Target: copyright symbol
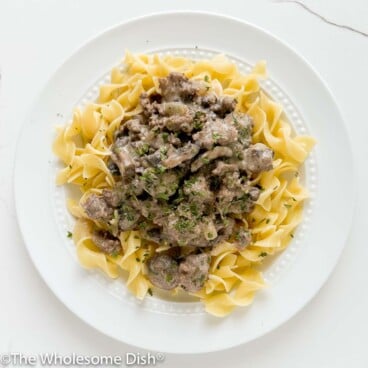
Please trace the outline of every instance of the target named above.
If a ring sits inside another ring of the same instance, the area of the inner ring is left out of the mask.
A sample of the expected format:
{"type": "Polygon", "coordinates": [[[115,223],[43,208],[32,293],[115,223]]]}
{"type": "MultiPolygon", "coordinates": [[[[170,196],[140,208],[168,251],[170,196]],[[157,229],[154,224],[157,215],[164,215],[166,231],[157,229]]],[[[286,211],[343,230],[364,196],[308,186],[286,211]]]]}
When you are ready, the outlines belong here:
{"type": "Polygon", "coordinates": [[[5,367],[9,365],[11,362],[11,356],[9,354],[5,354],[0,356],[0,364],[5,367]]]}
{"type": "Polygon", "coordinates": [[[156,356],[157,361],[163,361],[165,359],[165,355],[161,353],[157,353],[156,356]]]}

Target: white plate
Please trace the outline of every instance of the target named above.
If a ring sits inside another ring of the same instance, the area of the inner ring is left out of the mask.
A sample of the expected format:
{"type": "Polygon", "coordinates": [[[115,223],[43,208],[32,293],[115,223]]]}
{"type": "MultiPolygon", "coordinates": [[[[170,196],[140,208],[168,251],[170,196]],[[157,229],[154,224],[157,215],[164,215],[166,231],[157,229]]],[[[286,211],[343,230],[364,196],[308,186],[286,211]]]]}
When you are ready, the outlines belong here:
{"type": "Polygon", "coordinates": [[[36,267],[51,289],[68,308],[86,322],[102,332],[124,342],[152,350],[179,353],[193,353],[220,350],[250,341],[270,331],[289,319],[313,297],[328,277],[337,261],[347,237],[353,210],[352,192],[353,164],[349,143],[342,119],[330,92],[318,76],[302,58],[274,37],[252,25],[220,16],[201,13],[178,12],[154,15],[131,21],[115,27],[90,41],[65,62],[53,76],[35,103],[19,139],[15,172],[15,190],[18,219],[27,248],[36,267]],[[262,87],[285,106],[287,115],[297,132],[313,134],[318,143],[305,168],[307,186],[312,193],[312,199],[306,207],[304,221],[290,247],[275,260],[265,274],[270,287],[257,294],[254,304],[246,309],[240,308],[227,318],[219,319],[205,314],[200,303],[164,300],[154,296],[141,303],[128,294],[122,280],[110,281],[97,271],[87,271],[81,268],[76,260],[73,243],[66,237],[66,231],[72,228],[72,219],[66,214],[63,189],[55,187],[54,180],[57,163],[51,152],[55,124],[65,122],[76,104],[82,104],[95,96],[98,84],[106,79],[107,72],[122,59],[125,48],[135,52],[170,52],[200,58],[219,52],[227,54],[245,70],[259,59],[267,59],[270,78],[262,87]]]}

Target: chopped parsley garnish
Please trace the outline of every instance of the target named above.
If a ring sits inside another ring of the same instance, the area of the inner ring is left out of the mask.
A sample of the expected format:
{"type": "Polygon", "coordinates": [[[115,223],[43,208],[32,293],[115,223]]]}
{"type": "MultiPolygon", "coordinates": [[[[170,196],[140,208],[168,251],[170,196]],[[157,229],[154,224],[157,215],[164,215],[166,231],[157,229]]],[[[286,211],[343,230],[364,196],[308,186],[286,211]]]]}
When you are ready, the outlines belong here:
{"type": "Polygon", "coordinates": [[[68,231],[67,233],[67,237],[70,238],[72,238],[73,235],[72,232],[68,231]]]}
{"type": "Polygon", "coordinates": [[[162,137],[165,143],[168,141],[169,134],[167,132],[163,132],[162,135],[162,137]]]}
{"type": "Polygon", "coordinates": [[[290,234],[290,237],[293,238],[294,238],[294,236],[291,232],[290,234]]]}
{"type": "Polygon", "coordinates": [[[220,134],[216,132],[215,131],[212,135],[213,140],[216,142],[221,138],[220,134]]]}
{"type": "Polygon", "coordinates": [[[211,161],[207,158],[202,158],[202,162],[205,164],[207,164],[211,161]]]}
{"type": "Polygon", "coordinates": [[[143,144],[136,149],[137,154],[140,156],[142,156],[148,153],[149,151],[149,145],[146,143],[143,144]]]}
{"type": "Polygon", "coordinates": [[[169,198],[168,194],[166,193],[160,193],[155,196],[159,199],[167,201],[169,198]]]}
{"type": "Polygon", "coordinates": [[[147,288],[149,289],[147,291],[150,296],[153,296],[153,292],[151,288],[147,288]]]}
{"type": "Polygon", "coordinates": [[[209,82],[209,78],[208,75],[205,75],[204,80],[205,82],[209,82]]]}
{"type": "Polygon", "coordinates": [[[155,170],[156,173],[161,174],[165,172],[166,171],[166,167],[162,166],[163,165],[158,165],[155,170]]]}
{"type": "Polygon", "coordinates": [[[162,161],[164,159],[167,158],[167,156],[168,148],[164,146],[160,148],[160,155],[162,161]]]}
{"type": "Polygon", "coordinates": [[[271,219],[267,219],[266,222],[266,224],[269,224],[270,220],[271,219]]]}
{"type": "Polygon", "coordinates": [[[248,127],[241,127],[243,128],[238,128],[239,132],[239,135],[241,139],[248,139],[250,136],[250,131],[248,127]]]}
{"type": "Polygon", "coordinates": [[[284,204],[285,207],[289,209],[289,208],[293,207],[289,204],[284,204]]]}
{"type": "Polygon", "coordinates": [[[155,179],[157,179],[156,175],[154,173],[155,169],[151,168],[149,168],[145,170],[142,175],[142,179],[148,183],[152,183],[155,179]]]}
{"type": "Polygon", "coordinates": [[[259,255],[259,257],[265,257],[269,254],[266,252],[261,252],[259,255]]]}
{"type": "Polygon", "coordinates": [[[191,177],[191,178],[185,181],[184,186],[187,188],[191,188],[194,183],[195,183],[197,179],[195,177],[191,177]]]}
{"type": "Polygon", "coordinates": [[[137,262],[140,262],[140,258],[138,256],[136,259],[137,262]]]}
{"type": "Polygon", "coordinates": [[[198,206],[194,203],[192,203],[189,205],[190,211],[194,216],[198,216],[199,215],[198,206]]]}
{"type": "Polygon", "coordinates": [[[166,282],[171,282],[173,278],[174,277],[170,274],[167,274],[165,278],[166,280],[166,282]]]}
{"type": "Polygon", "coordinates": [[[193,121],[193,125],[195,129],[202,129],[203,125],[202,121],[201,120],[202,116],[203,116],[206,114],[201,111],[196,111],[193,121]]]}
{"type": "Polygon", "coordinates": [[[176,223],[174,226],[175,226],[175,229],[182,233],[194,227],[193,223],[189,220],[184,218],[180,218],[176,223]]]}

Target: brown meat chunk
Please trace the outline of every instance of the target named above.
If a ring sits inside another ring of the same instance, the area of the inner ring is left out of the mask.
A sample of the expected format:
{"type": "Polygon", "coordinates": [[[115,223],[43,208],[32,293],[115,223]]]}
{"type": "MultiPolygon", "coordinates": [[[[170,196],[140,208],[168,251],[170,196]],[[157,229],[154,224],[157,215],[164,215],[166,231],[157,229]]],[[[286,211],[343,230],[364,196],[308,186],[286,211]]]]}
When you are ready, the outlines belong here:
{"type": "Polygon", "coordinates": [[[236,106],[237,102],[233,97],[229,96],[222,96],[218,98],[216,103],[214,104],[209,106],[210,109],[218,115],[223,118],[224,117],[228,114],[234,111],[234,110],[236,106]]]}
{"type": "Polygon", "coordinates": [[[238,138],[238,132],[234,125],[225,123],[222,119],[217,119],[215,120],[206,122],[202,130],[194,134],[193,137],[194,141],[198,143],[202,147],[209,150],[216,144],[225,146],[230,144],[236,142],[238,138]]]}
{"type": "Polygon", "coordinates": [[[167,220],[163,225],[163,229],[162,233],[164,238],[172,245],[177,246],[182,246],[205,247],[209,245],[208,242],[216,237],[217,235],[213,221],[211,217],[207,216],[196,217],[190,212],[183,213],[179,208],[178,212],[182,214],[170,213],[167,218],[167,220]],[[211,237],[207,235],[211,233],[211,237]]]}
{"type": "Polygon", "coordinates": [[[194,172],[198,171],[202,166],[208,164],[209,162],[214,160],[220,157],[231,157],[233,153],[231,149],[228,147],[216,146],[210,151],[208,151],[203,154],[196,160],[192,163],[191,167],[191,171],[194,172]]]}
{"type": "Polygon", "coordinates": [[[165,78],[159,79],[159,83],[161,94],[164,100],[168,102],[172,101],[176,101],[189,100],[193,99],[200,89],[199,84],[192,82],[182,74],[176,72],[172,72],[165,78]]]}
{"type": "Polygon", "coordinates": [[[137,118],[133,118],[125,122],[124,126],[123,124],[124,129],[125,129],[129,130],[130,136],[133,140],[142,140],[147,136],[148,132],[148,126],[143,124],[141,119],[137,118]]]}
{"type": "Polygon", "coordinates": [[[94,220],[109,221],[112,217],[114,210],[112,207],[110,207],[104,198],[95,194],[90,194],[87,198],[84,203],[81,204],[85,212],[88,217],[94,220]]]}
{"type": "Polygon", "coordinates": [[[238,133],[238,139],[245,149],[247,147],[251,144],[252,139],[253,119],[249,115],[241,113],[236,113],[234,112],[227,115],[224,120],[227,124],[232,125],[237,129],[238,133]]]}
{"type": "Polygon", "coordinates": [[[204,284],[208,277],[210,262],[210,257],[205,253],[201,253],[203,254],[190,255],[185,258],[185,260],[180,263],[179,268],[179,283],[181,287],[185,290],[189,292],[195,292],[203,288],[204,284]]]}
{"type": "Polygon", "coordinates": [[[122,250],[121,244],[118,238],[114,237],[110,232],[103,230],[97,230],[99,231],[95,231],[92,235],[92,240],[95,245],[103,252],[110,255],[115,255],[121,252],[122,250]]]}
{"type": "Polygon", "coordinates": [[[118,188],[113,188],[115,189],[103,189],[102,194],[103,199],[104,199],[108,206],[116,208],[117,206],[118,208],[123,199],[123,194],[122,190],[118,188]]]}
{"type": "Polygon", "coordinates": [[[218,234],[217,238],[211,241],[211,245],[213,246],[220,243],[220,242],[228,240],[232,234],[235,224],[235,220],[230,217],[226,217],[226,218],[216,221],[215,226],[216,226],[217,234],[218,234]]]}
{"type": "Polygon", "coordinates": [[[273,165],[272,163],[274,154],[272,150],[263,144],[258,142],[257,144],[253,145],[244,151],[244,157],[243,166],[246,171],[251,175],[256,175],[264,171],[268,171],[272,169],[273,165]]]}
{"type": "Polygon", "coordinates": [[[152,168],[148,168],[142,173],[144,174],[140,177],[144,190],[153,197],[159,199],[168,200],[176,191],[178,187],[181,176],[179,171],[169,170],[171,171],[165,171],[165,168],[157,170],[152,168]]]}
{"type": "Polygon", "coordinates": [[[118,214],[119,216],[118,224],[119,230],[123,231],[132,230],[136,229],[138,222],[139,221],[141,217],[140,213],[136,210],[132,203],[127,202],[129,201],[124,201],[119,208],[118,214]]]}
{"type": "Polygon", "coordinates": [[[143,111],[143,114],[146,116],[150,116],[157,113],[157,110],[158,106],[157,101],[156,101],[152,98],[153,96],[149,97],[147,93],[142,93],[140,97],[140,103],[142,107],[143,111]]]}
{"type": "Polygon", "coordinates": [[[165,290],[169,290],[173,289],[178,286],[179,282],[178,264],[174,259],[165,254],[161,254],[153,257],[148,260],[147,265],[148,273],[147,275],[152,284],[160,288],[165,290]]]}
{"type": "Polygon", "coordinates": [[[210,190],[209,185],[206,179],[203,175],[199,175],[191,178],[190,180],[185,181],[183,189],[184,193],[190,198],[190,200],[199,202],[212,203],[214,199],[214,193],[210,190]]]}
{"type": "Polygon", "coordinates": [[[213,171],[212,169],[212,174],[220,176],[222,176],[229,172],[231,172],[238,171],[239,167],[235,164],[228,164],[221,161],[218,161],[215,169],[213,171]]]}
{"type": "Polygon", "coordinates": [[[167,154],[169,156],[163,161],[163,165],[167,168],[170,169],[175,167],[181,164],[186,161],[190,160],[198,154],[199,150],[200,150],[198,145],[191,143],[189,143],[182,147],[183,148],[169,150],[167,154]]]}
{"type": "Polygon", "coordinates": [[[122,176],[122,177],[126,176],[130,176],[134,174],[135,169],[136,165],[133,155],[134,150],[129,144],[125,144],[126,140],[122,138],[118,138],[115,142],[111,149],[112,150],[111,157],[112,161],[117,165],[122,176]]]}
{"type": "Polygon", "coordinates": [[[219,191],[217,196],[218,200],[217,204],[219,212],[223,214],[228,214],[230,213],[235,214],[248,213],[254,208],[254,204],[258,199],[260,191],[258,188],[250,186],[246,183],[242,183],[238,172],[231,173],[227,173],[224,177],[219,191]]]}

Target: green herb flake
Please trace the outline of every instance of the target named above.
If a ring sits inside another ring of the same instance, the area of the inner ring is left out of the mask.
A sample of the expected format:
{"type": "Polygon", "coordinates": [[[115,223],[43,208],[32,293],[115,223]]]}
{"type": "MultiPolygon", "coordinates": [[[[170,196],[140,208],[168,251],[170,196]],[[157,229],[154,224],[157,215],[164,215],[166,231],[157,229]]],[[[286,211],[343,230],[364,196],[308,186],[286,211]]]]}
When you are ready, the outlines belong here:
{"type": "Polygon", "coordinates": [[[164,146],[160,148],[160,155],[162,161],[164,159],[168,157],[167,156],[168,148],[166,146],[164,146]]]}
{"type": "Polygon", "coordinates": [[[167,274],[165,278],[166,282],[171,282],[173,278],[174,277],[170,274],[167,274]]]}
{"type": "Polygon", "coordinates": [[[191,203],[189,206],[190,212],[193,214],[191,215],[198,216],[199,214],[199,213],[197,205],[195,203],[191,203]]]}
{"type": "Polygon", "coordinates": [[[289,209],[292,207],[290,204],[284,204],[285,207],[289,209]]]}
{"type": "Polygon", "coordinates": [[[213,140],[216,142],[221,138],[220,134],[216,132],[215,131],[212,135],[213,140]]]}
{"type": "Polygon", "coordinates": [[[70,238],[72,238],[73,235],[72,232],[68,231],[67,233],[67,237],[70,238]]]}
{"type": "Polygon", "coordinates": [[[167,132],[163,132],[162,134],[162,138],[166,144],[167,140],[168,141],[169,134],[167,132]]]}
{"type": "Polygon", "coordinates": [[[296,197],[291,197],[294,202],[296,202],[298,201],[294,198],[296,197]]]}
{"type": "Polygon", "coordinates": [[[137,154],[140,156],[142,156],[148,153],[149,151],[149,145],[146,143],[143,144],[139,147],[136,149],[137,154]]]}
{"type": "Polygon", "coordinates": [[[294,236],[291,232],[290,234],[290,237],[293,238],[294,238],[294,236]]]}
{"type": "Polygon", "coordinates": [[[136,259],[137,262],[140,262],[140,258],[138,256],[136,259]]]}
{"type": "Polygon", "coordinates": [[[209,82],[209,78],[208,75],[205,75],[204,77],[204,81],[208,83],[209,82]]]}
{"type": "Polygon", "coordinates": [[[187,188],[191,188],[192,185],[196,182],[196,178],[195,177],[191,177],[191,178],[185,181],[184,186],[187,188]]]}
{"type": "Polygon", "coordinates": [[[174,226],[175,226],[175,229],[182,233],[186,231],[194,226],[192,222],[190,220],[181,218],[181,219],[178,220],[174,226]]]}
{"type": "Polygon", "coordinates": [[[259,257],[265,257],[269,254],[266,252],[261,252],[259,255],[259,257]]]}
{"type": "Polygon", "coordinates": [[[152,296],[153,296],[153,292],[151,288],[147,288],[149,289],[147,290],[149,295],[152,296]]]}
{"type": "Polygon", "coordinates": [[[158,165],[155,170],[155,171],[157,174],[161,174],[165,172],[166,171],[166,167],[162,166],[163,165],[158,165]]]}
{"type": "Polygon", "coordinates": [[[205,164],[207,164],[211,161],[207,158],[202,158],[202,162],[205,164]]]}
{"type": "Polygon", "coordinates": [[[201,111],[196,111],[193,121],[193,125],[195,129],[202,129],[203,125],[202,120],[201,122],[201,117],[205,115],[206,114],[201,111]]]}
{"type": "Polygon", "coordinates": [[[159,199],[167,201],[169,200],[169,197],[167,193],[160,193],[156,195],[157,199],[159,199]]]}
{"type": "Polygon", "coordinates": [[[269,224],[270,223],[270,219],[267,219],[266,222],[266,224],[269,224]]]}

